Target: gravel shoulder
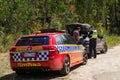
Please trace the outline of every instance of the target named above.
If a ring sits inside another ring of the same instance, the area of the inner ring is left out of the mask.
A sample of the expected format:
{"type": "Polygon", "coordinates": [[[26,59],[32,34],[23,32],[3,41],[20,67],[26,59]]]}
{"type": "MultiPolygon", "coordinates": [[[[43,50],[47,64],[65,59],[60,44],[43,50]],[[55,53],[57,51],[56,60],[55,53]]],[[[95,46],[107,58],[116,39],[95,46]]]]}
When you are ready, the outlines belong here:
{"type": "MultiPolygon", "coordinates": [[[[12,71],[11,72],[10,68],[6,69],[10,72],[5,71],[1,74],[0,75],[0,80],[120,80],[120,75],[119,77],[120,71],[120,63],[119,65],[120,57],[120,45],[115,47],[114,47],[108,50],[109,51],[105,54],[99,54],[97,57],[97,59],[89,59],[87,64],[85,65],[80,65],[73,67],[70,73],[66,76],[61,76],[55,72],[44,73],[40,73],[40,74],[36,76],[32,75],[27,75],[19,76],[12,71]]],[[[3,69],[1,68],[0,68],[1,70],[3,69]]]]}
{"type": "Polygon", "coordinates": [[[120,52],[120,46],[117,46],[113,48],[108,50],[109,51],[105,54],[102,54],[98,55],[97,59],[91,59],[89,60],[87,65],[83,66],[79,67],[81,68],[76,69],[70,73],[72,74],[69,75],[69,79],[74,80],[72,79],[77,80],[120,80],[120,78],[118,75],[120,72],[120,65],[119,63],[120,59],[120,55],[119,50],[120,52]],[[115,79],[118,78],[119,78],[119,79],[115,79]],[[75,72],[75,76],[74,74],[75,72]],[[114,75],[115,74],[117,75],[114,75]]]}

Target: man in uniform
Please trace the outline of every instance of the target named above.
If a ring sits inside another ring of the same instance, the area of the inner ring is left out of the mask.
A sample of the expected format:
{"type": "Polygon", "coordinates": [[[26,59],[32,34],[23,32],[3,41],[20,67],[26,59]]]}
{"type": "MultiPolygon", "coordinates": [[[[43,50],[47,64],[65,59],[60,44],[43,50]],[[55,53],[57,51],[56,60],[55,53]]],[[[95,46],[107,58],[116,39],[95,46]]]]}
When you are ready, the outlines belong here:
{"type": "Polygon", "coordinates": [[[91,26],[90,30],[89,35],[88,35],[90,39],[89,44],[89,52],[88,57],[91,58],[92,56],[92,52],[94,52],[94,56],[92,57],[97,58],[96,48],[97,40],[97,30],[94,30],[93,26],[91,26]]]}

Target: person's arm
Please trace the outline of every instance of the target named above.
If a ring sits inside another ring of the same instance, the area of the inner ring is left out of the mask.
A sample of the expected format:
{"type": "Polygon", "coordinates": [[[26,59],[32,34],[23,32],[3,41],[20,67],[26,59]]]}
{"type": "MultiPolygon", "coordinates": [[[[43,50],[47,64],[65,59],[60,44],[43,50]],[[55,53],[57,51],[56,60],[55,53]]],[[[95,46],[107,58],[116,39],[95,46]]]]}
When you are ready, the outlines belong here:
{"type": "Polygon", "coordinates": [[[79,32],[78,34],[75,30],[73,33],[73,36],[77,42],[79,39],[79,32]]]}
{"type": "Polygon", "coordinates": [[[76,40],[79,41],[80,37],[78,33],[76,33],[76,40]]]}
{"type": "Polygon", "coordinates": [[[90,33],[88,35],[89,38],[91,38],[93,33],[93,31],[90,31],[90,33]]]}

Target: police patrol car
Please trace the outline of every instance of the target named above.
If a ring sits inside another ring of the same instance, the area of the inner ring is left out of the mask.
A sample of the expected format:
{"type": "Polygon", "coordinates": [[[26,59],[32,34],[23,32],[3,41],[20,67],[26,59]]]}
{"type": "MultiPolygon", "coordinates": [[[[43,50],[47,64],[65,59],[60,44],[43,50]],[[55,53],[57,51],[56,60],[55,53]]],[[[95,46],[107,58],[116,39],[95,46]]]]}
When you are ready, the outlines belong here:
{"type": "Polygon", "coordinates": [[[26,72],[29,71],[38,71],[45,70],[58,71],[62,74],[65,75],[69,73],[70,72],[70,68],[76,65],[81,63],[82,64],[86,64],[87,62],[87,54],[85,52],[83,45],[81,44],[78,45],[74,39],[69,35],[65,33],[58,31],[50,31],[44,30],[48,32],[46,32],[42,31],[40,34],[40,32],[30,35],[28,35],[18,38],[15,43],[10,50],[10,63],[12,70],[14,70],[17,74],[21,74],[26,72]]]}

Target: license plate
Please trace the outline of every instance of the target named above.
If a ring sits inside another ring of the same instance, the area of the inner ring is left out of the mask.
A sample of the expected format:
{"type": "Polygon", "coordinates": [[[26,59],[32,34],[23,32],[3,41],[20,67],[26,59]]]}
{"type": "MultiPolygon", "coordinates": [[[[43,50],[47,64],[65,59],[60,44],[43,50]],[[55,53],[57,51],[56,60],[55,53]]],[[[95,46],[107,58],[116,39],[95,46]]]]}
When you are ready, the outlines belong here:
{"type": "Polygon", "coordinates": [[[35,53],[24,53],[24,57],[35,57],[36,56],[35,53]]]}

